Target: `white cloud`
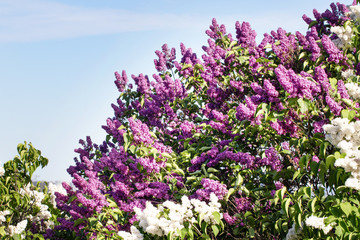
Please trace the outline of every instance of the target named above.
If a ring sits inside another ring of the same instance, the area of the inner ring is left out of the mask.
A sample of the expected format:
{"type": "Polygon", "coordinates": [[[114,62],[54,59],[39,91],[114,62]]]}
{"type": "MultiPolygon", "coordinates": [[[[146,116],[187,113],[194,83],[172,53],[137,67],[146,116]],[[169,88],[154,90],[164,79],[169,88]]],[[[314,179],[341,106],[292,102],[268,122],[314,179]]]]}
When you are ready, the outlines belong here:
{"type": "Polygon", "coordinates": [[[194,21],[188,16],[182,16],[167,14],[141,14],[124,10],[116,9],[95,9],[72,6],[53,2],[49,2],[37,0],[29,0],[25,1],[17,0],[3,0],[0,4],[0,42],[18,42],[68,38],[83,36],[118,33],[132,31],[142,31],[146,30],[184,28],[190,26],[193,28],[201,26],[200,21],[194,21]]]}
{"type": "MultiPolygon", "coordinates": [[[[2,0],[0,3],[0,42],[23,42],[71,38],[85,36],[109,34],[114,34],[124,32],[154,30],[183,30],[190,29],[197,30],[204,32],[206,27],[210,25],[212,16],[203,16],[199,15],[193,16],[181,14],[150,14],[138,13],[119,9],[99,8],[97,9],[74,6],[43,0],[2,0]]],[[[262,35],[263,32],[275,29],[279,26],[283,26],[287,30],[295,30],[301,27],[305,29],[301,19],[295,19],[293,13],[281,14],[273,12],[257,16],[253,15],[243,16],[219,16],[219,22],[223,20],[229,31],[234,33],[234,26],[235,20],[244,20],[249,21],[255,30],[262,35]]]]}

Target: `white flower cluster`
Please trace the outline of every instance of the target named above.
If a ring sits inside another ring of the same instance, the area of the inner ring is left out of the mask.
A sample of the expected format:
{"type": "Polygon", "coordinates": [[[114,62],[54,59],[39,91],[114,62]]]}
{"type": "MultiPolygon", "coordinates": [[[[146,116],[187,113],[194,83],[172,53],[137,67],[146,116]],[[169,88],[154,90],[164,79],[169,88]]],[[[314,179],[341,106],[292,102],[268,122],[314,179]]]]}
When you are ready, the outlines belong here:
{"type": "Polygon", "coordinates": [[[3,167],[1,165],[0,168],[0,177],[2,177],[5,173],[5,171],[3,167]]]}
{"type": "Polygon", "coordinates": [[[347,69],[347,70],[342,72],[341,75],[344,79],[347,79],[352,77],[355,76],[354,71],[351,69],[347,69]]]}
{"type": "Polygon", "coordinates": [[[354,5],[356,6],[350,6],[348,7],[350,11],[350,17],[354,20],[360,19],[360,6],[358,5],[354,5]]]}
{"type": "Polygon", "coordinates": [[[125,240],[143,240],[143,236],[139,230],[134,226],[130,226],[132,227],[130,229],[131,233],[124,231],[120,231],[119,230],[118,235],[121,237],[125,240]]]}
{"type": "Polygon", "coordinates": [[[301,240],[301,236],[300,238],[299,234],[301,232],[301,228],[300,228],[296,230],[296,226],[294,222],[291,229],[290,228],[286,236],[286,240],[301,240]]]}
{"type": "Polygon", "coordinates": [[[35,216],[31,215],[28,215],[27,218],[32,222],[39,222],[42,220],[46,220],[49,221],[44,221],[45,227],[48,228],[54,224],[51,220],[50,222],[48,219],[52,218],[51,217],[51,213],[48,210],[48,206],[44,204],[42,204],[42,202],[45,196],[44,193],[34,190],[30,190],[31,185],[29,184],[25,186],[25,188],[20,189],[19,193],[25,195],[23,194],[27,194],[30,198],[30,204],[32,204],[40,208],[40,210],[35,216]]]}
{"type": "MultiPolygon", "coordinates": [[[[213,224],[217,224],[213,215],[214,212],[219,212],[220,214],[220,209],[221,205],[218,201],[218,200],[217,196],[213,193],[212,192],[210,196],[210,200],[209,204],[206,204],[206,202],[198,200],[199,199],[191,199],[191,203],[194,207],[194,211],[199,214],[202,215],[205,222],[213,224]]],[[[222,219],[222,214],[221,217],[222,219]]]]}
{"type": "Polygon", "coordinates": [[[57,184],[49,183],[48,187],[48,191],[50,194],[50,198],[51,202],[54,207],[56,206],[56,200],[55,202],[56,198],[55,193],[57,192],[62,194],[65,195],[68,193],[66,191],[61,184],[57,184]]]}
{"type": "Polygon", "coordinates": [[[360,121],[352,122],[345,118],[336,118],[332,120],[331,124],[327,124],[323,126],[323,128],[326,134],[325,138],[333,145],[339,148],[341,153],[346,153],[345,157],[336,160],[334,165],[337,167],[343,167],[346,172],[350,172],[351,176],[346,180],[345,185],[350,188],[360,190],[360,151],[357,149],[360,145],[360,121]]]}
{"type": "Polygon", "coordinates": [[[351,82],[347,83],[346,82],[345,86],[349,95],[355,99],[360,99],[360,86],[358,84],[351,82]]]}
{"type": "Polygon", "coordinates": [[[10,211],[8,210],[3,210],[5,211],[0,211],[0,225],[1,227],[1,223],[6,221],[5,215],[6,216],[10,214],[10,211]]]}
{"type": "Polygon", "coordinates": [[[6,231],[9,236],[12,237],[16,234],[21,234],[21,238],[22,238],[26,237],[21,233],[23,233],[27,226],[27,220],[22,220],[24,221],[19,222],[16,226],[10,225],[6,231]]]}
{"type": "Polygon", "coordinates": [[[338,37],[337,39],[333,40],[334,44],[340,49],[347,48],[351,47],[351,39],[354,35],[351,27],[347,25],[346,27],[339,26],[335,26],[330,28],[330,31],[336,34],[338,37]]]}
{"type": "MultiPolygon", "coordinates": [[[[150,202],[146,202],[146,206],[144,210],[137,208],[133,208],[139,221],[139,226],[147,233],[158,236],[165,236],[171,233],[175,234],[172,236],[179,236],[177,230],[184,228],[184,222],[188,222],[192,223],[196,222],[194,215],[198,214],[202,216],[204,221],[212,224],[216,224],[216,221],[213,215],[214,212],[220,212],[221,203],[219,203],[216,195],[212,193],[210,196],[210,202],[208,203],[195,199],[190,199],[186,196],[182,196],[180,205],[170,201],[166,201],[157,207],[153,206],[150,202]]],[[[117,234],[121,236],[125,239],[140,240],[144,237],[133,230],[131,234],[127,232],[121,231],[117,234]]],[[[222,214],[220,214],[220,218],[222,218],[222,214]]]]}
{"type": "Polygon", "coordinates": [[[333,227],[332,224],[330,224],[326,226],[324,222],[325,218],[323,217],[310,216],[305,220],[305,224],[308,226],[318,229],[323,230],[324,233],[326,234],[330,232],[333,227]]]}

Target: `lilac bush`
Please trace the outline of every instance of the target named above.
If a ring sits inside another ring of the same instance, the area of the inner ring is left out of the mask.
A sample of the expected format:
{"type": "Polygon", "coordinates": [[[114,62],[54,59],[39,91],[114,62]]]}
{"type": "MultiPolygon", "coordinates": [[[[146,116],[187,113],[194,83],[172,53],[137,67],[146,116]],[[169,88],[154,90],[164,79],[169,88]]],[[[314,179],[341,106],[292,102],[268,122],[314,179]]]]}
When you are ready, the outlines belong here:
{"type": "Polygon", "coordinates": [[[358,124],[359,112],[359,52],[360,8],[355,1],[350,7],[339,3],[330,5],[330,10],[320,13],[314,10],[314,19],[304,15],[303,19],[310,27],[306,33],[290,33],[281,28],[265,35],[259,45],[255,40],[256,33],[247,22],[235,24],[235,37],[214,19],[206,33],[209,37],[208,45],[203,47],[204,54],[200,57],[184,44],[180,45],[181,55],[177,60],[174,47],[170,49],[165,43],[154,62],[157,73],[151,77],[141,74],[131,76],[135,84],[130,83],[125,71],[115,74],[115,84],[120,93],[117,103],[112,105],[115,115],[107,119],[104,129],[107,133],[106,140],[100,144],[93,143],[90,138],[80,141],[82,147],[76,150],[79,156],[68,170],[73,179],[74,188],[64,184],[67,194],[57,194],[57,206],[62,212],[51,238],[69,237],[79,239],[125,239],[300,239],[352,239],[360,236],[359,208],[360,204],[358,164],[358,143],[352,135],[355,131],[339,136],[340,132],[350,128],[345,126],[335,131],[333,127],[339,119],[346,119],[348,124],[358,124]],[[179,219],[171,207],[193,211],[182,207],[184,199],[204,207],[215,204],[209,213],[215,221],[203,221],[205,215],[194,208],[195,219],[179,219]],[[154,209],[159,214],[152,216],[147,209],[154,209]],[[176,232],[174,226],[182,226],[176,232]]]}

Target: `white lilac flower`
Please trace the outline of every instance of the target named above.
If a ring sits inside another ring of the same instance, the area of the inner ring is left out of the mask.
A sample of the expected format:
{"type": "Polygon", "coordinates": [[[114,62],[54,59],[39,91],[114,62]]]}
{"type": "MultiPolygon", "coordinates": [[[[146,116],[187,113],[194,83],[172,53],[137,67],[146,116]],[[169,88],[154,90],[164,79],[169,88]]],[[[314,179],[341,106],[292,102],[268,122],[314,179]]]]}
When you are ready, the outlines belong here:
{"type": "Polygon", "coordinates": [[[347,79],[352,77],[355,76],[354,71],[351,69],[347,69],[347,70],[342,72],[341,75],[344,79],[347,79]]]}
{"type": "Polygon", "coordinates": [[[318,229],[322,230],[325,234],[329,233],[333,227],[332,224],[330,224],[326,226],[324,222],[325,218],[323,217],[310,216],[305,220],[305,224],[308,226],[318,229]]]}
{"type": "Polygon", "coordinates": [[[300,240],[301,238],[302,237],[298,235],[300,234],[302,229],[300,228],[299,227],[296,231],[296,226],[294,222],[291,229],[290,228],[286,236],[286,240],[300,240]]]}
{"type": "MultiPolygon", "coordinates": [[[[218,199],[216,195],[213,193],[211,193],[210,198],[210,202],[208,206],[206,203],[197,199],[191,199],[191,202],[194,207],[195,212],[199,213],[198,214],[202,215],[205,222],[215,224],[216,222],[213,215],[214,212],[220,212],[220,209],[219,209],[221,205],[222,204],[218,203],[218,199]]],[[[222,216],[220,213],[220,217],[222,218],[222,216]]]]}
{"type": "Polygon", "coordinates": [[[35,190],[31,190],[31,185],[29,182],[24,188],[20,189],[19,193],[23,195],[28,194],[31,200],[30,203],[35,205],[36,206],[40,207],[42,205],[41,203],[45,196],[44,193],[35,190]]]}
{"type": "Polygon", "coordinates": [[[49,183],[48,187],[48,191],[50,194],[50,199],[53,206],[56,206],[56,198],[55,193],[57,192],[63,195],[66,195],[67,193],[66,191],[61,184],[57,184],[49,183]]]}
{"type": "Polygon", "coordinates": [[[350,16],[353,20],[357,20],[360,19],[360,6],[358,5],[354,5],[356,6],[350,6],[348,7],[350,11],[350,16]]]}
{"type": "Polygon", "coordinates": [[[330,31],[334,33],[338,36],[338,39],[336,39],[333,41],[336,46],[341,49],[344,48],[350,48],[351,46],[351,39],[354,35],[350,26],[343,27],[341,26],[335,26],[330,28],[330,31]]]}
{"type": "Polygon", "coordinates": [[[0,177],[2,177],[5,173],[5,169],[4,168],[0,166],[0,177]]]}
{"type": "Polygon", "coordinates": [[[346,172],[350,172],[351,175],[344,184],[348,187],[356,190],[360,190],[360,150],[358,149],[360,145],[360,121],[352,122],[347,119],[337,118],[332,120],[331,124],[327,124],[323,126],[323,128],[326,134],[326,139],[333,145],[339,148],[341,153],[345,153],[347,155],[345,157],[337,159],[333,165],[337,167],[342,167],[346,172]]]}
{"type": "Polygon", "coordinates": [[[350,177],[346,180],[345,185],[346,186],[350,188],[354,189],[358,191],[360,190],[360,180],[358,178],[350,177]]]}
{"type": "Polygon", "coordinates": [[[347,90],[349,95],[355,99],[359,99],[360,97],[360,86],[358,84],[351,82],[347,83],[346,82],[345,86],[347,90]]]}
{"type": "Polygon", "coordinates": [[[8,235],[12,237],[13,236],[16,234],[22,234],[26,228],[27,226],[27,222],[28,224],[27,220],[22,220],[24,221],[19,222],[16,226],[10,225],[7,230],[8,235]]]}
{"type": "Polygon", "coordinates": [[[10,211],[8,210],[3,210],[5,211],[0,211],[0,224],[3,222],[7,221],[6,220],[5,216],[9,215],[10,213],[10,211]]]}
{"type": "Polygon", "coordinates": [[[131,233],[123,231],[119,231],[118,234],[121,237],[125,240],[143,240],[143,236],[139,230],[134,226],[133,227],[132,225],[130,229],[131,233]]]}
{"type": "MultiPolygon", "coordinates": [[[[189,200],[188,196],[183,196],[181,200],[181,204],[175,203],[170,201],[166,201],[156,207],[149,202],[146,202],[146,207],[142,210],[135,207],[134,209],[136,216],[139,221],[139,226],[147,233],[158,236],[163,236],[172,233],[175,237],[179,235],[178,230],[184,229],[184,222],[189,222],[193,223],[196,222],[193,211],[203,216],[203,220],[208,223],[216,223],[213,214],[215,212],[220,212],[221,203],[219,203],[216,195],[212,193],[210,196],[210,200],[209,204],[203,201],[196,199],[189,200]],[[164,212],[168,212],[165,216],[164,212]]],[[[130,237],[129,233],[119,232],[123,238],[130,237]]],[[[222,214],[219,215],[222,219],[222,214]]]]}

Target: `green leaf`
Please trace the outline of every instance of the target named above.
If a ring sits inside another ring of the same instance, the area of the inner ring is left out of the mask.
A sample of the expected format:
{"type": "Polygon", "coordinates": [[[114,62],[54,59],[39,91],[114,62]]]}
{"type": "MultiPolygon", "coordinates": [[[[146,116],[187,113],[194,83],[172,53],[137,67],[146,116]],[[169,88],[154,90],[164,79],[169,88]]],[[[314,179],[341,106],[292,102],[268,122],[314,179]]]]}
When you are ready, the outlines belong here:
{"type": "Polygon", "coordinates": [[[301,113],[305,114],[308,110],[309,106],[309,105],[308,101],[304,100],[303,98],[299,98],[297,101],[300,108],[301,113]]]}
{"type": "Polygon", "coordinates": [[[218,224],[220,224],[221,221],[220,214],[219,212],[213,212],[212,215],[213,215],[215,220],[217,223],[218,224]]]}
{"type": "Polygon", "coordinates": [[[211,225],[211,227],[215,237],[217,236],[220,230],[219,229],[216,225],[211,225]]]}
{"type": "Polygon", "coordinates": [[[240,173],[238,173],[237,178],[235,182],[235,188],[240,187],[238,186],[242,185],[243,181],[243,178],[240,173]]]}
{"type": "Polygon", "coordinates": [[[343,212],[344,212],[347,217],[349,216],[352,210],[352,207],[350,203],[348,202],[342,202],[341,204],[340,202],[340,207],[343,212]]]}
{"type": "Polygon", "coordinates": [[[315,207],[317,200],[317,198],[314,198],[311,202],[310,206],[312,207],[310,208],[313,213],[317,212],[316,211],[316,207],[315,207]]]}
{"type": "Polygon", "coordinates": [[[289,208],[291,200],[292,199],[288,198],[284,201],[286,202],[283,202],[282,207],[288,217],[289,217],[289,208]]]}
{"type": "Polygon", "coordinates": [[[255,236],[255,230],[252,228],[249,229],[250,238],[254,238],[255,236]]]}
{"type": "Polygon", "coordinates": [[[187,229],[186,228],[182,228],[180,231],[180,235],[181,239],[184,239],[186,237],[187,233],[187,229]]]}

